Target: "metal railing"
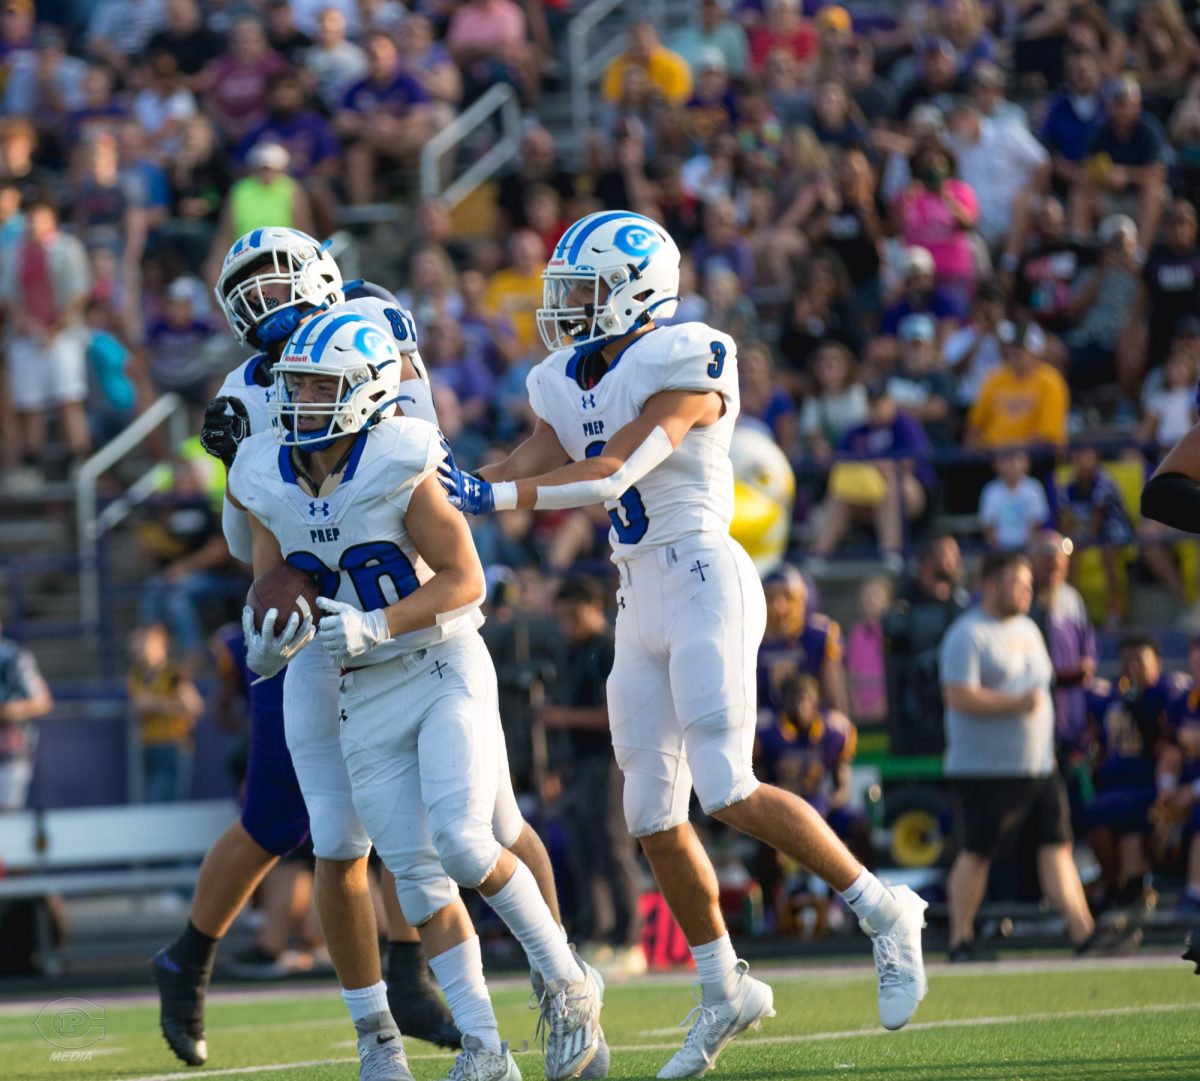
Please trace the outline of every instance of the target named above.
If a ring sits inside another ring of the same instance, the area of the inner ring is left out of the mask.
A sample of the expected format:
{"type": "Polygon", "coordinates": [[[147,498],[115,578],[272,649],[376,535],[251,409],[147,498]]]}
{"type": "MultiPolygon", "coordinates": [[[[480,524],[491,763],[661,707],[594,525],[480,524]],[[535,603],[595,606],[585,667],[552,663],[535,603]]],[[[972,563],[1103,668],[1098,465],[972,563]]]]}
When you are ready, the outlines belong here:
{"type": "Polygon", "coordinates": [[[577,143],[577,155],[582,154],[584,137],[591,124],[593,95],[593,84],[599,80],[608,64],[626,48],[626,37],[622,32],[593,47],[588,44],[590,36],[604,20],[625,6],[638,18],[649,20],[661,25],[664,13],[663,0],[594,0],[571,20],[568,27],[568,59],[570,74],[570,95],[572,127],[577,143]]]}
{"type": "Polygon", "coordinates": [[[422,198],[437,198],[451,209],[459,204],[481,184],[494,175],[518,154],[521,138],[521,110],[517,92],[507,83],[497,83],[491,87],[448,125],[427,142],[421,153],[419,168],[422,198]],[[443,156],[449,151],[456,150],[465,139],[496,116],[500,118],[501,132],[500,139],[455,179],[444,186],[441,164],[443,156]]]}
{"type": "Polygon", "coordinates": [[[159,398],[125,429],[83,463],[76,478],[76,516],[82,622],[86,635],[95,636],[99,634],[101,623],[98,555],[101,538],[130,514],[132,510],[154,492],[159,478],[159,466],[153,466],[102,511],[98,511],[98,483],[100,476],[142,443],[162,425],[167,424],[169,444],[174,451],[188,438],[187,404],[177,394],[169,393],[159,398]]]}

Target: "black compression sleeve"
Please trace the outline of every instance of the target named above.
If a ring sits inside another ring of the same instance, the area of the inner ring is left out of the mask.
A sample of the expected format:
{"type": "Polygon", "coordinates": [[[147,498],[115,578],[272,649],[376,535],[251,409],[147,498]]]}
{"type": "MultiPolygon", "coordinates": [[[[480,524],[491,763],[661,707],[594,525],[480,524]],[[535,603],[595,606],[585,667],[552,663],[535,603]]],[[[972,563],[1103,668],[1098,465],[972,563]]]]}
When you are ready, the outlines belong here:
{"type": "Polygon", "coordinates": [[[1200,533],[1200,482],[1175,471],[1154,476],[1144,487],[1141,498],[1141,512],[1142,516],[1190,533],[1200,533]]]}

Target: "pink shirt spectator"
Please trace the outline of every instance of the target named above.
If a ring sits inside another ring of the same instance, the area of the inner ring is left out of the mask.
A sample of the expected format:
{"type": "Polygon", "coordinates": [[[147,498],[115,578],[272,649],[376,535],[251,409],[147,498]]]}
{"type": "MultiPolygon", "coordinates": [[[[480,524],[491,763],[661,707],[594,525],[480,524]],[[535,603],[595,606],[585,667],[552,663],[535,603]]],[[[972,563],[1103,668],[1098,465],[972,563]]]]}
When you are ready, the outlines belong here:
{"type": "Polygon", "coordinates": [[[847,673],[852,716],[856,723],[877,723],[887,718],[886,680],[882,630],[878,623],[860,622],[853,627],[847,640],[845,665],[847,673]]]}
{"type": "Polygon", "coordinates": [[[232,55],[227,54],[214,62],[209,100],[217,111],[217,122],[231,134],[240,135],[263,116],[267,81],[273,76],[288,69],[287,62],[277,53],[269,52],[251,66],[245,66],[232,55]]]}
{"type": "Polygon", "coordinates": [[[518,42],[525,38],[525,19],[523,11],[511,0],[484,0],[484,2],[466,3],[458,8],[451,20],[445,43],[453,50],[465,49],[494,54],[502,46],[518,42]]]}
{"type": "MultiPolygon", "coordinates": [[[[933,257],[936,278],[940,281],[971,282],[975,276],[973,256],[968,232],[960,227],[940,195],[927,190],[913,191],[909,190],[897,197],[904,243],[927,248],[933,257]]],[[[946,179],[942,186],[968,213],[973,224],[978,221],[978,203],[973,189],[960,179],[946,179]]]]}

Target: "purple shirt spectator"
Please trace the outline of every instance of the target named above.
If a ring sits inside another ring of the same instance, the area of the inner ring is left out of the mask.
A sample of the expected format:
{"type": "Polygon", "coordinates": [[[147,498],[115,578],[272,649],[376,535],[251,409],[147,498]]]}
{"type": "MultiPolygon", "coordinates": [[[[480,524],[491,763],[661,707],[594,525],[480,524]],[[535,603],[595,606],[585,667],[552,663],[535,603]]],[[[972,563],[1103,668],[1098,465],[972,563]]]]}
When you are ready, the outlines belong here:
{"type": "Polygon", "coordinates": [[[290,155],[289,174],[299,180],[307,176],[320,164],[339,155],[338,139],[330,126],[317,112],[303,111],[287,119],[269,117],[249,131],[238,148],[237,157],[244,164],[251,149],[261,141],[282,145],[290,155]]]}
{"type": "Polygon", "coordinates": [[[863,458],[914,459],[914,474],[926,489],[932,488],[935,478],[929,458],[931,452],[929,442],[921,424],[905,413],[898,413],[890,425],[877,426],[862,424],[845,433],[837,450],[853,456],[863,458]]]}
{"type": "MultiPolygon", "coordinates": [[[[1066,582],[1056,588],[1045,608],[1045,633],[1050,657],[1056,674],[1080,672],[1085,660],[1098,661],[1098,646],[1095,632],[1082,598],[1076,589],[1066,582]]],[[[1058,736],[1061,743],[1072,749],[1084,750],[1087,740],[1087,693],[1081,684],[1057,685],[1053,691],[1058,736]]]]}
{"type": "Polygon", "coordinates": [[[426,103],[430,100],[429,95],[416,79],[404,72],[400,72],[387,84],[380,86],[369,78],[360,81],[348,89],[343,100],[343,108],[357,112],[369,114],[382,109],[395,114],[401,114],[413,105],[426,103]]]}

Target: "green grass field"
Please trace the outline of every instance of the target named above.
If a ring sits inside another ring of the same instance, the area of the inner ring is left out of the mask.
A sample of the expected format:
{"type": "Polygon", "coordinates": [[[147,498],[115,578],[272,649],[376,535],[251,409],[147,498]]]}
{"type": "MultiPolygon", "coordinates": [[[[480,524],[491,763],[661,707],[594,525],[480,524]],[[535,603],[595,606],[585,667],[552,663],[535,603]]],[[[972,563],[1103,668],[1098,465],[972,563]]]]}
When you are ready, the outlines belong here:
{"type": "MultiPolygon", "coordinates": [[[[1200,981],[1181,960],[1143,957],[1106,965],[1050,960],[994,968],[933,966],[930,994],[914,1021],[901,1033],[885,1033],[876,1022],[873,972],[856,964],[841,972],[755,969],[774,984],[778,1017],[739,1039],[725,1052],[713,1077],[730,1079],[855,1078],[889,1081],[1060,1081],[1200,1080],[1200,981]]],[[[104,1013],[67,1031],[104,1035],[89,1046],[91,1062],[53,1060],[56,1047],[40,1034],[36,1021],[47,1001],[0,1005],[0,1078],[16,1079],[156,1079],[259,1076],[300,1081],[356,1078],[352,1033],[340,1001],[331,990],[275,988],[261,994],[223,988],[212,995],[208,1016],[209,1066],[189,1071],[175,1060],[160,1038],[151,1001],[89,991],[86,998],[104,1013]]],[[[684,979],[661,977],[609,987],[603,1023],[613,1052],[612,1078],[650,1078],[680,1044],[684,1032],[675,1027],[693,1003],[684,979]]],[[[506,979],[494,988],[503,1035],[516,1044],[533,1037],[535,1020],[518,982],[506,979]]],[[[432,1081],[448,1072],[452,1056],[409,1040],[410,1059],[417,1081],[432,1081]]],[[[533,1049],[517,1057],[525,1079],[542,1078],[540,1054],[533,1049]]],[[[58,1005],[44,1012],[40,1028],[61,1041],[51,1022],[58,1005]]]]}

